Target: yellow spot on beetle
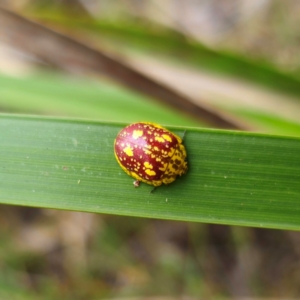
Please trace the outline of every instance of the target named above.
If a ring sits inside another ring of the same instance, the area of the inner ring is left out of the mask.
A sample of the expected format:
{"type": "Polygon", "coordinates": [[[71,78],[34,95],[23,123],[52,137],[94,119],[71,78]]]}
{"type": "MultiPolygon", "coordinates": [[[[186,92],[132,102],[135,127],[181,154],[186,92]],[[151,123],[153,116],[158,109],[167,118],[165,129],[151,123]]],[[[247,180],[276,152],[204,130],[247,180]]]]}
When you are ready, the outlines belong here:
{"type": "Polygon", "coordinates": [[[166,163],[164,163],[162,167],[159,168],[159,170],[164,171],[167,169],[168,164],[166,163]]]}
{"type": "Polygon", "coordinates": [[[153,169],[153,165],[148,162],[144,162],[144,165],[146,168],[153,169]]]}
{"type": "Polygon", "coordinates": [[[162,143],[165,142],[165,139],[159,136],[157,136],[156,135],[155,140],[162,143]]]}
{"type": "Polygon", "coordinates": [[[134,130],[132,136],[134,139],[138,139],[139,137],[143,136],[143,131],[141,130],[134,130]]]}
{"type": "Polygon", "coordinates": [[[156,174],[156,172],[152,170],[148,169],[146,169],[145,172],[147,174],[150,176],[155,176],[156,174]]]}
{"type": "Polygon", "coordinates": [[[133,152],[131,147],[128,145],[127,146],[123,151],[129,156],[133,156],[133,152]]]}
{"type": "Polygon", "coordinates": [[[167,134],[163,134],[162,137],[166,140],[170,142],[172,142],[172,138],[168,135],[167,134]]]}

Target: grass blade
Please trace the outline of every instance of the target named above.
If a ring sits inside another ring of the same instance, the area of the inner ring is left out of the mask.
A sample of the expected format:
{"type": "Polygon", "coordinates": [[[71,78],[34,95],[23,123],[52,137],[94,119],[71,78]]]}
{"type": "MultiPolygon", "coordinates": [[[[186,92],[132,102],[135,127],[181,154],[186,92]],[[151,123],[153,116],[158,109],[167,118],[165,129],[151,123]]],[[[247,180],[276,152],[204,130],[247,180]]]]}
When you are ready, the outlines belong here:
{"type": "MultiPolygon", "coordinates": [[[[152,187],[144,184],[135,190],[132,184],[133,180],[120,169],[114,157],[113,150],[114,137],[124,125],[84,121],[3,115],[0,119],[1,132],[0,139],[0,202],[9,204],[82,211],[144,217],[238,225],[300,230],[300,139],[241,132],[188,128],[185,139],[189,161],[189,173],[171,185],[160,187],[151,195],[152,187]]],[[[181,136],[185,128],[169,128],[181,136]]]]}

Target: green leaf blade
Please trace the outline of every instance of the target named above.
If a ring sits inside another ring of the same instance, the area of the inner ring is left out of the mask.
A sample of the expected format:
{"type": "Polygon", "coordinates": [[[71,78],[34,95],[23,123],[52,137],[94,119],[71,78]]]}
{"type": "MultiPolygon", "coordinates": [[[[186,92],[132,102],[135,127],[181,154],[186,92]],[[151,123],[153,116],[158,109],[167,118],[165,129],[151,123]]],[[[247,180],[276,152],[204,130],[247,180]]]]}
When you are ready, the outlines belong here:
{"type": "MultiPolygon", "coordinates": [[[[8,116],[3,115],[0,119],[2,131],[0,139],[1,166],[0,177],[0,202],[8,204],[124,215],[190,221],[286,229],[300,230],[300,139],[240,132],[187,128],[185,143],[187,149],[189,169],[188,173],[170,185],[157,188],[154,193],[150,193],[152,187],[142,183],[139,188],[133,188],[133,180],[121,170],[115,159],[113,149],[114,138],[124,125],[84,121],[8,116]]],[[[186,128],[169,128],[181,136],[186,128]]]]}

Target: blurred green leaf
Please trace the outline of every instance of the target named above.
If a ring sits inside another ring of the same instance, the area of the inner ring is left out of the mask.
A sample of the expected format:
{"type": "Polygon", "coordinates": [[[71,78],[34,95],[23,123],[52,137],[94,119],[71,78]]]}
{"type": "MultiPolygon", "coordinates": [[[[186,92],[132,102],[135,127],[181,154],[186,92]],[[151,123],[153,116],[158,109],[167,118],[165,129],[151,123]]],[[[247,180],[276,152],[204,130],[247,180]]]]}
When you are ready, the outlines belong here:
{"type": "MultiPolygon", "coordinates": [[[[3,112],[24,113],[33,114],[93,119],[105,121],[126,122],[130,123],[140,120],[150,120],[154,122],[172,125],[191,126],[206,126],[168,107],[156,102],[152,99],[105,80],[98,81],[90,79],[66,77],[58,73],[40,73],[24,77],[13,77],[0,75],[0,106],[3,112]]],[[[300,136],[300,124],[271,114],[267,114],[257,110],[249,110],[237,105],[232,108],[220,107],[220,110],[227,111],[254,126],[258,131],[287,135],[300,136]]]]}
{"type": "Polygon", "coordinates": [[[263,129],[264,131],[279,134],[285,135],[300,136],[300,123],[295,121],[286,119],[281,117],[277,115],[273,115],[270,113],[266,113],[258,110],[238,108],[229,109],[229,111],[239,116],[244,120],[250,123],[255,126],[261,130],[263,129]]]}
{"type": "Polygon", "coordinates": [[[163,122],[174,125],[183,125],[192,126],[199,125],[199,122],[185,116],[167,106],[165,106],[145,96],[105,80],[99,81],[91,79],[79,78],[67,78],[60,74],[39,73],[39,74],[19,78],[0,75],[0,106],[3,111],[8,112],[38,114],[74,117],[80,118],[99,119],[103,121],[114,121],[131,122],[146,119],[150,119],[154,122],[162,123],[163,122]]]}
{"type": "Polygon", "coordinates": [[[152,55],[154,52],[156,56],[162,55],[165,59],[172,60],[178,64],[184,63],[185,66],[189,65],[202,70],[214,71],[225,75],[247,80],[265,87],[299,97],[300,91],[300,79],[293,74],[286,73],[277,69],[271,62],[260,60],[256,60],[226,51],[211,49],[196,41],[190,39],[177,32],[172,31],[158,25],[139,22],[134,22],[127,20],[108,20],[80,18],[75,18],[64,13],[54,10],[42,10],[40,9],[35,12],[31,11],[30,14],[41,20],[58,24],[78,30],[77,34],[87,33],[91,35],[94,31],[97,35],[94,40],[118,49],[118,51],[134,53],[142,51],[152,55]]]}
{"type": "MultiPolygon", "coordinates": [[[[121,170],[114,157],[113,144],[115,136],[125,124],[101,123],[89,121],[54,119],[2,115],[0,119],[1,132],[0,139],[0,164],[1,168],[0,179],[0,202],[9,204],[123,215],[177,220],[300,230],[300,139],[249,133],[191,128],[187,128],[185,142],[188,152],[189,172],[171,185],[160,187],[150,194],[152,187],[144,184],[135,189],[132,184],[133,180],[121,170]]],[[[169,128],[181,136],[186,128],[169,128]]]]}

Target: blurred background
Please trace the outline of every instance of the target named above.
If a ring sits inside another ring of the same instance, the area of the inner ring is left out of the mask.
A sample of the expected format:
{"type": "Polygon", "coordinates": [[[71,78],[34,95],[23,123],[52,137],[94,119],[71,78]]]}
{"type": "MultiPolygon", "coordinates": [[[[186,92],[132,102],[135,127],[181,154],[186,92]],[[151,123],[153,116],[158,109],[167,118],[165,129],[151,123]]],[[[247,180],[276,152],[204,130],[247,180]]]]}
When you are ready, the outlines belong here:
{"type": "MultiPolygon", "coordinates": [[[[171,0],[124,0],[120,1],[106,0],[0,0],[0,113],[31,114],[127,123],[142,120],[168,125],[193,126],[245,130],[300,137],[300,2],[296,0],[277,1],[263,0],[189,0],[185,1],[171,0]]],[[[0,212],[0,299],[7,299],[121,299],[158,299],[263,298],[300,298],[300,236],[298,232],[260,229],[111,216],[6,206],[2,205],[0,212]]]]}

